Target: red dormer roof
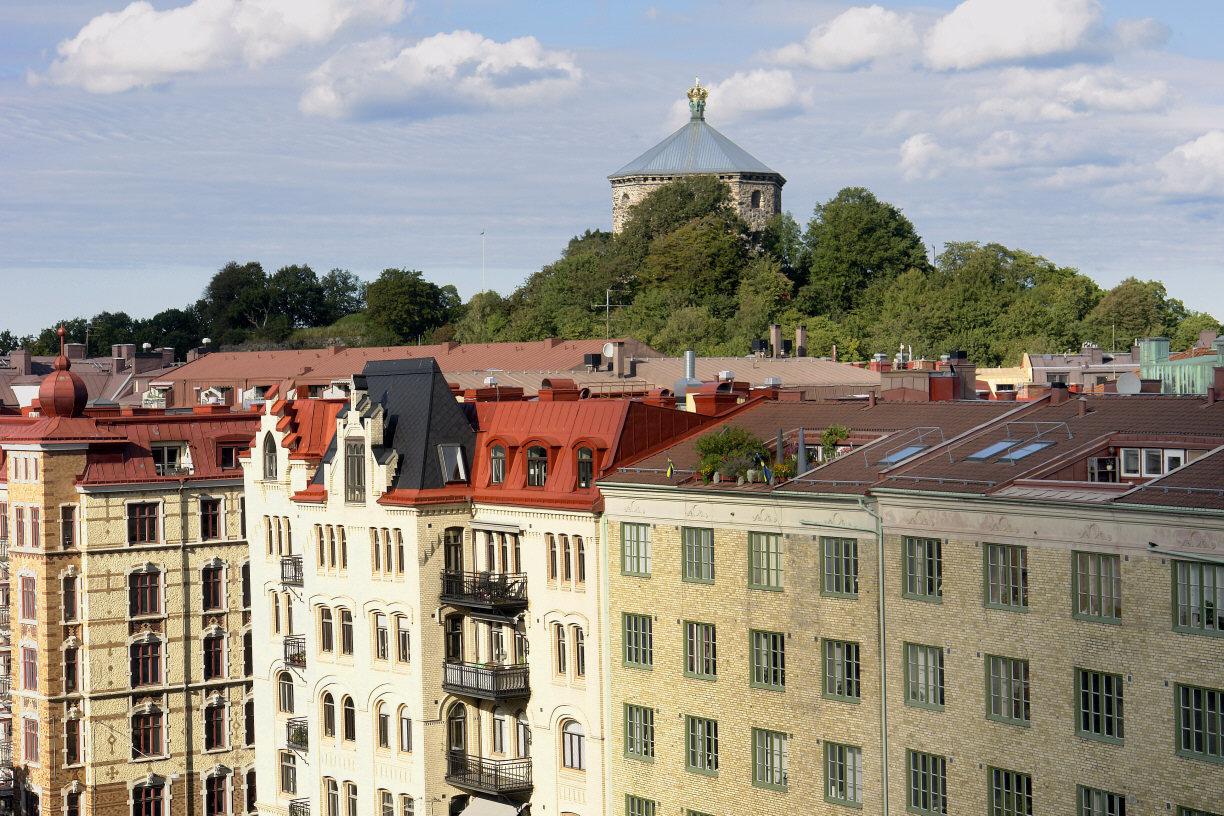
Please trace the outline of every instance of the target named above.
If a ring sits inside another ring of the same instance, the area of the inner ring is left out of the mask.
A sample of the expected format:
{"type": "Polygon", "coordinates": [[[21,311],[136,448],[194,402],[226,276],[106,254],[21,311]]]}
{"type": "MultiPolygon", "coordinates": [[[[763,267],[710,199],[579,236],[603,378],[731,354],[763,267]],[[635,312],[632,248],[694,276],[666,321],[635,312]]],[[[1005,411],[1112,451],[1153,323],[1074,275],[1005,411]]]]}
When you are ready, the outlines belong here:
{"type": "Polygon", "coordinates": [[[290,401],[281,401],[272,407],[272,412],[279,415],[277,429],[285,433],[280,444],[290,451],[289,458],[312,461],[321,460],[335,434],[336,418],[348,403],[346,399],[298,399],[290,401]]]}
{"type": "Polygon", "coordinates": [[[206,414],[112,417],[96,420],[97,427],[109,437],[106,441],[91,445],[87,455],[85,470],[77,483],[91,485],[212,479],[241,479],[241,467],[222,469],[219,458],[220,448],[228,446],[248,446],[258,426],[258,415],[250,413],[206,414]],[[181,442],[188,446],[191,464],[190,472],[172,475],[158,475],[150,452],[153,444],[181,442]]]}

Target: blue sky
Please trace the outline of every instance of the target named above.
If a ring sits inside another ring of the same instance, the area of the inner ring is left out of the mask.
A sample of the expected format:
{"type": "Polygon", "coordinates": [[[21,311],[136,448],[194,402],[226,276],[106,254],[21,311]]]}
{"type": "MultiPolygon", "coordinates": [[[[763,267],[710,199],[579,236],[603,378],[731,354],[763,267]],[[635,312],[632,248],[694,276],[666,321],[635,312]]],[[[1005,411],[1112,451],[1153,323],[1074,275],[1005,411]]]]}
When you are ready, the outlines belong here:
{"type": "Polygon", "coordinates": [[[1224,314],[1224,5],[1213,0],[980,0],[862,4],[768,0],[693,3],[346,0],[57,0],[0,3],[0,221],[0,328],[31,332],[62,316],[120,309],[142,316],[195,299],[211,273],[230,259],[348,268],[369,279],[385,266],[412,266],[468,295],[480,287],[480,230],[488,233],[488,284],[506,293],[558,253],[571,234],[610,224],[608,174],[660,139],[684,118],[683,94],[695,74],[712,86],[707,119],[786,177],[783,206],[805,222],[814,204],[847,185],[863,185],[904,209],[933,248],[952,240],[999,241],[1079,268],[1108,286],[1129,275],[1159,279],[1190,306],[1224,314]]]}

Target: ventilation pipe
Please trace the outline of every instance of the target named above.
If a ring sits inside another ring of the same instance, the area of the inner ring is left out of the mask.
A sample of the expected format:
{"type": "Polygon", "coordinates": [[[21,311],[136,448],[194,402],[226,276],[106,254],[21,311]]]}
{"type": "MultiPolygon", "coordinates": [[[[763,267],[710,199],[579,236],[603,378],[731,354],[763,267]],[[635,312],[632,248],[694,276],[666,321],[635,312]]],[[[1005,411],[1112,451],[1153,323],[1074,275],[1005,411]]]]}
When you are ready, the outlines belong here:
{"type": "Polygon", "coordinates": [[[687,380],[696,380],[696,355],[694,350],[686,350],[684,354],[684,375],[687,380]]]}
{"type": "Polygon", "coordinates": [[[678,405],[683,405],[688,391],[701,385],[700,381],[696,379],[696,353],[692,350],[686,350],[684,354],[684,377],[675,382],[672,391],[675,396],[678,405]]]}
{"type": "Polygon", "coordinates": [[[798,442],[797,457],[796,476],[805,472],[809,469],[805,440],[805,429],[801,426],[798,430],[798,442]]]}

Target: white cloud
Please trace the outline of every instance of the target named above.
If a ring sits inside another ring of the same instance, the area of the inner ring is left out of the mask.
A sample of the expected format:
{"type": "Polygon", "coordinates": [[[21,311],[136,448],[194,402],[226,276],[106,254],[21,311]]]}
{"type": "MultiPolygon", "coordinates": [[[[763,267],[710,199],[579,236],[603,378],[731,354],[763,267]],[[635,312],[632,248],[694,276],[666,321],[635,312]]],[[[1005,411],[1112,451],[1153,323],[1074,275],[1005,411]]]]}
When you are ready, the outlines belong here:
{"type": "Polygon", "coordinates": [[[964,127],[985,122],[1061,122],[1096,113],[1137,113],[1161,110],[1172,101],[1173,95],[1166,80],[1141,79],[1121,74],[1111,69],[1088,69],[1076,67],[1067,69],[1037,70],[1022,68],[1008,69],[992,77],[980,89],[981,101],[975,104],[957,106],[946,111],[940,117],[941,124],[950,127],[964,127]]]}
{"type": "Polygon", "coordinates": [[[1012,62],[1069,53],[1085,47],[1100,29],[1102,10],[1099,0],[1027,0],[1023,3],[1012,0],[965,0],[951,12],[939,20],[928,34],[925,48],[928,65],[936,69],[969,69],[1000,62],[1012,62]]]}
{"type": "Polygon", "coordinates": [[[1160,174],[1158,190],[1168,196],[1187,198],[1207,197],[1212,198],[1224,198],[1224,130],[1213,130],[1174,149],[1157,161],[1156,167],[1160,174]]]}
{"type": "MultiPolygon", "coordinates": [[[[811,104],[810,93],[802,91],[791,71],[779,69],[758,69],[745,72],[736,72],[722,81],[708,86],[707,118],[719,122],[728,122],[754,115],[774,115],[787,112],[801,112],[811,104]]],[[[682,99],[673,104],[669,121],[675,127],[689,119],[688,102],[682,99]]]]}
{"type": "Polygon", "coordinates": [[[393,22],[401,18],[406,11],[405,0],[195,0],[187,5],[160,11],[144,0],[137,0],[119,11],[105,13],[92,18],[73,38],[59,43],[58,53],[45,78],[54,84],[78,86],[93,93],[113,93],[160,84],[180,76],[240,62],[256,67],[299,46],[327,42],[346,24],[362,21],[393,22]]]}
{"type": "Polygon", "coordinates": [[[909,181],[936,178],[942,171],[943,150],[930,133],[920,133],[910,136],[900,147],[900,164],[904,177],[909,181]]]}
{"type": "Polygon", "coordinates": [[[811,29],[803,41],[786,45],[768,56],[777,63],[805,66],[825,70],[847,70],[862,67],[876,60],[889,57],[907,50],[916,45],[917,39],[912,18],[876,5],[862,7],[852,7],[830,21],[811,29]]]}
{"type": "Polygon", "coordinates": [[[433,35],[408,46],[386,37],[346,47],[318,68],[310,77],[310,84],[298,104],[303,112],[332,118],[393,116],[423,118],[449,112],[495,107],[508,108],[537,103],[573,91],[583,75],[569,53],[544,49],[535,37],[522,37],[500,43],[468,30],[433,35]]]}

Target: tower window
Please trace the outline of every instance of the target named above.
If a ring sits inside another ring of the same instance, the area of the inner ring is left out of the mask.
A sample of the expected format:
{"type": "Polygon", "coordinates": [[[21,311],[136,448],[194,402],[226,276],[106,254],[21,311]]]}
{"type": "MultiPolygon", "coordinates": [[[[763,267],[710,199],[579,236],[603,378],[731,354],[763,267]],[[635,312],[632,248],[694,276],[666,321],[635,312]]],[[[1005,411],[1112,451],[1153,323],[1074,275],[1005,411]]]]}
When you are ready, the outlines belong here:
{"type": "Polygon", "coordinates": [[[762,199],[761,192],[758,190],[751,193],[750,202],[751,209],[760,209],[762,199]]]}

